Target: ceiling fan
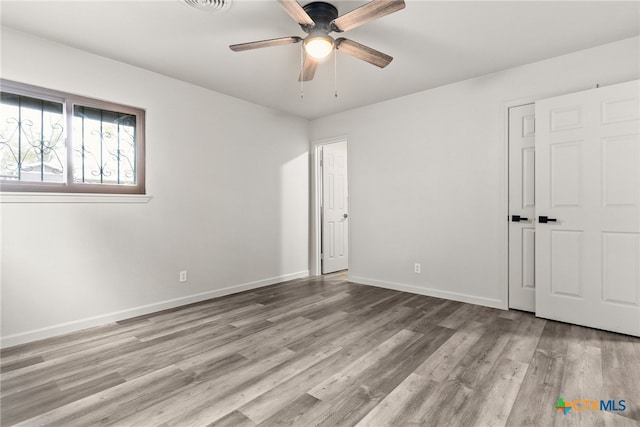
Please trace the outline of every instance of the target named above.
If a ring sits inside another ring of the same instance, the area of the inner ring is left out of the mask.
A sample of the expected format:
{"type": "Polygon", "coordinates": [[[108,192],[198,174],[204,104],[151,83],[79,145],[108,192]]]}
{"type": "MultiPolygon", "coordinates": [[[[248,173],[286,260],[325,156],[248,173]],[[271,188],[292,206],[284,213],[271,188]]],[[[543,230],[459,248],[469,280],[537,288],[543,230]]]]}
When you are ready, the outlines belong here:
{"type": "Polygon", "coordinates": [[[308,35],[304,38],[295,36],[264,40],[238,44],[230,45],[230,49],[235,52],[267,47],[303,42],[305,54],[299,81],[308,81],[313,79],[319,61],[329,55],[334,48],[338,50],[379,67],[384,68],[392,61],[392,57],[376,50],[351,40],[341,37],[335,39],[328,35],[332,32],[342,33],[405,8],[405,0],[373,0],[339,17],[337,7],[329,3],[318,1],[311,2],[303,7],[295,0],[277,0],[287,13],[295,20],[308,35]]]}

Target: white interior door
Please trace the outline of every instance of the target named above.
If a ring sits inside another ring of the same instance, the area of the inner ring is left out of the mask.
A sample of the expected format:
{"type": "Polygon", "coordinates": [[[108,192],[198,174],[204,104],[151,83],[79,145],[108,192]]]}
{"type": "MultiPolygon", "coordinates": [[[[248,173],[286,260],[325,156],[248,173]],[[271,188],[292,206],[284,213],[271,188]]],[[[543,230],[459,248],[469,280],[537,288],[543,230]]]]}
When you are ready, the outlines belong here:
{"type": "Polygon", "coordinates": [[[543,317],[613,331],[640,336],[640,146],[639,83],[634,81],[543,100],[536,103],[536,213],[538,217],[536,228],[536,315],[543,317]]]}
{"type": "Polygon", "coordinates": [[[533,312],[535,308],[535,230],[534,223],[535,203],[535,104],[529,104],[509,109],[509,257],[509,307],[533,312]]]}
{"type": "Polygon", "coordinates": [[[348,214],[347,151],[347,142],[326,144],[322,149],[322,269],[322,274],[348,269],[348,238],[349,226],[348,214]]]}

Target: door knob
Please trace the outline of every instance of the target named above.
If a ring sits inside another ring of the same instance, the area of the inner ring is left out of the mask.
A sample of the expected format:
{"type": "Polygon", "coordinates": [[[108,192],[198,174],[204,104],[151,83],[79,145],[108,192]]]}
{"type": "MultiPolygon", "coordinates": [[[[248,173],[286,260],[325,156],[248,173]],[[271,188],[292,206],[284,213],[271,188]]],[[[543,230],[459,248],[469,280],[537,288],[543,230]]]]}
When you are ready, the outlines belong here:
{"type": "Polygon", "coordinates": [[[343,214],[343,218],[346,218],[344,219],[348,218],[348,214],[344,213],[346,214],[343,214]]]}
{"type": "Polygon", "coordinates": [[[550,218],[546,216],[539,216],[539,218],[538,218],[540,223],[556,222],[558,220],[555,218],[550,218]]]}
{"type": "Polygon", "coordinates": [[[512,215],[512,219],[511,217],[512,222],[527,221],[528,221],[528,218],[526,217],[521,217],[518,215],[512,215]]]}

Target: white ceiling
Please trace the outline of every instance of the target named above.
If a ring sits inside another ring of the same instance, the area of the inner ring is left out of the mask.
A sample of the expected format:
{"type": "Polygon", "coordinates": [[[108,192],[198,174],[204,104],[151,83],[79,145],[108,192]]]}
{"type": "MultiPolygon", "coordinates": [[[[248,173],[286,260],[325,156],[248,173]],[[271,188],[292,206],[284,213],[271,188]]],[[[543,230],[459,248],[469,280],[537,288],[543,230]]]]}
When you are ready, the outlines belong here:
{"type": "MultiPolygon", "coordinates": [[[[216,13],[201,12],[175,0],[117,1],[3,1],[1,7],[3,25],[192,83],[245,100],[311,119],[489,73],[638,35],[640,31],[640,2],[588,1],[499,1],[495,2],[431,1],[408,0],[406,9],[345,33],[347,37],[393,56],[394,60],[387,68],[381,69],[341,53],[337,56],[337,84],[339,97],[334,99],[334,66],[332,58],[320,65],[314,80],[304,84],[304,99],[300,97],[301,86],[297,80],[300,64],[300,44],[273,47],[236,53],[229,50],[230,44],[295,35],[306,35],[275,0],[235,0],[229,10],[216,13]]],[[[364,1],[333,1],[341,15],[361,5],[364,1]]]]}

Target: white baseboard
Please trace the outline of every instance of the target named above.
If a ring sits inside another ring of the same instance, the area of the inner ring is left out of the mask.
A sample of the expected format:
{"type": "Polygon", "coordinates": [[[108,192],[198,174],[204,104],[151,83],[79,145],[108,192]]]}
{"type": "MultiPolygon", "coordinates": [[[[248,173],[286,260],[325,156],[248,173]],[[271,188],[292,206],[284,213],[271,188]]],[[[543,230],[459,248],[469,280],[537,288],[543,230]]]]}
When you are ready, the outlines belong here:
{"type": "Polygon", "coordinates": [[[209,299],[258,288],[286,281],[310,276],[307,270],[247,283],[240,284],[196,294],[136,307],[119,311],[67,322],[38,329],[2,337],[0,347],[4,348],[47,338],[92,327],[103,325],[110,323],[156,312],[209,299]]]}
{"type": "Polygon", "coordinates": [[[348,280],[352,282],[367,285],[406,292],[451,300],[506,310],[507,306],[506,302],[498,299],[492,299],[465,294],[440,290],[431,288],[419,287],[411,285],[401,284],[360,277],[349,275],[348,280]]]}

